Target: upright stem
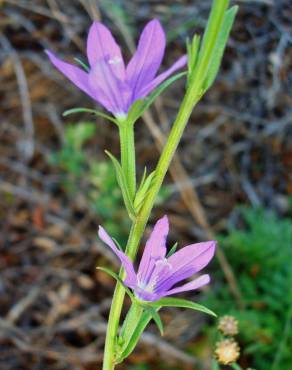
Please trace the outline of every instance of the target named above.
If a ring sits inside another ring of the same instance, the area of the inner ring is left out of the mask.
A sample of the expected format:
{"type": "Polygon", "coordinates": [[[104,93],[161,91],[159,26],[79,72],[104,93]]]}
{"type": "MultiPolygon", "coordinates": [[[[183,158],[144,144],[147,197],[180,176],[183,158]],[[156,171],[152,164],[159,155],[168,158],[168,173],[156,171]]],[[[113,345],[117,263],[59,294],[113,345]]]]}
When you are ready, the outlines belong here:
{"type": "Polygon", "coordinates": [[[136,176],[135,153],[134,129],[134,126],[131,122],[130,124],[126,121],[120,121],[119,128],[120,141],[121,153],[121,165],[126,178],[128,187],[132,201],[135,195],[136,189],[136,176]]]}
{"type": "MultiPolygon", "coordinates": [[[[225,0],[221,1],[213,0],[213,13],[211,23],[208,24],[209,32],[207,39],[209,44],[206,51],[202,56],[198,67],[200,73],[197,73],[192,76],[189,86],[181,105],[179,111],[168,138],[156,168],[153,182],[142,207],[140,211],[132,225],[126,249],[126,253],[130,259],[134,260],[143,234],[156,198],[170,164],[181,138],[189,118],[194,107],[200,99],[203,93],[203,82],[200,77],[205,75],[205,71],[209,66],[209,62],[210,50],[214,47],[216,35],[221,26],[225,9],[229,1],[225,0]]],[[[103,370],[113,370],[115,366],[115,346],[117,338],[120,317],[124,299],[125,291],[121,284],[117,283],[114,294],[111,306],[106,337],[103,370]]],[[[134,136],[132,127],[123,122],[120,126],[121,154],[122,167],[127,179],[132,196],[134,197],[136,186],[135,163],[134,136]]],[[[122,280],[125,278],[125,273],[122,268],[119,275],[122,280]]]]}
{"type": "MultiPolygon", "coordinates": [[[[181,105],[179,112],[171,130],[170,134],[157,166],[155,173],[154,181],[142,208],[132,225],[126,249],[126,253],[133,261],[137,252],[140,241],[144,232],[145,227],[147,223],[157,194],[160,188],[164,178],[187,123],[190,115],[195,105],[199,99],[199,93],[196,100],[194,97],[194,91],[188,90],[181,105]]],[[[103,370],[113,370],[115,366],[115,353],[114,353],[122,307],[124,299],[125,291],[121,284],[117,283],[112,301],[107,330],[104,357],[103,370]]],[[[120,270],[120,276],[122,280],[125,278],[125,273],[123,269],[120,270]]]]}

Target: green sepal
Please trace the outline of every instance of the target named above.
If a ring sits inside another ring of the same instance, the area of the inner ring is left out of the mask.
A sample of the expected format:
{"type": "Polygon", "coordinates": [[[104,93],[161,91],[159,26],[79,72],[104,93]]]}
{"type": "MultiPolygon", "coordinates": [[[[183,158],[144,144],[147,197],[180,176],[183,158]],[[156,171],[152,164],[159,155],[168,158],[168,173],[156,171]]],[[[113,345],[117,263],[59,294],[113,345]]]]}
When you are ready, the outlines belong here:
{"type": "Polygon", "coordinates": [[[157,307],[155,310],[151,305],[148,305],[144,306],[145,310],[151,315],[151,317],[156,324],[160,332],[161,336],[165,335],[164,334],[163,324],[159,315],[157,311],[157,307]]]}
{"type": "Polygon", "coordinates": [[[168,258],[176,252],[177,247],[178,243],[176,242],[171,248],[167,254],[166,258],[168,258]]]}
{"type": "Polygon", "coordinates": [[[114,118],[100,111],[92,109],[79,107],[81,108],[74,108],[64,111],[62,115],[65,117],[72,114],[77,113],[82,113],[86,112],[87,113],[91,113],[106,119],[116,124],[117,125],[119,125],[119,122],[114,118]]]}
{"type": "Polygon", "coordinates": [[[74,60],[87,72],[91,71],[90,70],[89,66],[81,60],[79,58],[75,57],[74,60]]]}
{"type": "Polygon", "coordinates": [[[134,208],[136,212],[137,213],[138,213],[144,201],[151,186],[153,180],[155,176],[155,171],[151,172],[147,177],[145,170],[142,178],[141,183],[136,193],[134,201],[134,208]]]}
{"type": "Polygon", "coordinates": [[[133,301],[135,298],[133,294],[130,290],[124,283],[120,277],[114,272],[110,269],[105,267],[99,267],[99,266],[95,268],[99,270],[100,270],[106,273],[112,277],[123,286],[123,287],[131,299],[133,301]]]}
{"type": "Polygon", "coordinates": [[[133,221],[136,217],[136,214],[133,202],[132,202],[131,198],[127,184],[127,182],[121,166],[119,162],[111,153],[106,150],[105,152],[109,157],[111,159],[115,169],[117,181],[122,193],[123,199],[129,216],[133,221]]]}
{"type": "Polygon", "coordinates": [[[128,113],[127,118],[127,124],[134,124],[142,115],[146,109],[148,109],[155,99],[169,86],[174,82],[184,76],[187,75],[187,72],[181,72],[175,75],[174,75],[165,81],[156,88],[147,98],[142,100],[140,99],[135,102],[131,107],[128,113]]]}
{"type": "Polygon", "coordinates": [[[207,91],[213,83],[218,73],[224,52],[234,21],[236,14],[238,10],[238,6],[234,6],[226,11],[224,17],[222,27],[219,34],[211,57],[211,61],[206,78],[204,82],[204,91],[207,91]]]}
{"type": "Polygon", "coordinates": [[[157,301],[151,302],[152,307],[174,307],[187,308],[198,311],[203,312],[212,316],[217,317],[217,315],[212,311],[204,306],[185,299],[175,298],[170,297],[168,298],[161,298],[161,299],[157,301]]]}
{"type": "Polygon", "coordinates": [[[113,240],[120,251],[124,252],[124,250],[116,238],[112,237],[113,240]]]}

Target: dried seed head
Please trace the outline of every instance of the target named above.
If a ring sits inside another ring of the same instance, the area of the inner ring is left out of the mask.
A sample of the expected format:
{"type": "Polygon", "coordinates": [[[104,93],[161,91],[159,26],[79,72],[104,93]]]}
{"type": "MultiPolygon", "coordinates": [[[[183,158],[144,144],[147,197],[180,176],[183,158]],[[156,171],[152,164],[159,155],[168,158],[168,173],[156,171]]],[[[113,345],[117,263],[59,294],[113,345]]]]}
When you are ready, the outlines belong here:
{"type": "Polygon", "coordinates": [[[225,365],[231,364],[235,362],[238,358],[240,354],[240,349],[237,342],[236,342],[232,339],[225,339],[216,343],[216,347],[215,354],[219,363],[225,365]]]}
{"type": "Polygon", "coordinates": [[[227,315],[222,317],[221,317],[219,321],[218,328],[224,335],[235,336],[237,333],[238,335],[238,322],[233,316],[229,316],[227,315]]]}

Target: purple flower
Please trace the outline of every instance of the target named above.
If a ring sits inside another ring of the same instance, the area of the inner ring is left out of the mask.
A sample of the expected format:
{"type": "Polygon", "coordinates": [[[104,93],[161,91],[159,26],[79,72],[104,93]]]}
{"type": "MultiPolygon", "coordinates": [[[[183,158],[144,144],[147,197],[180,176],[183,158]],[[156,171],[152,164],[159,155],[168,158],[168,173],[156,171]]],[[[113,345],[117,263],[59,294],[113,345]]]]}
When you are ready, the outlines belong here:
{"type": "Polygon", "coordinates": [[[154,19],[148,23],[141,34],[137,50],[126,67],[119,47],[111,33],[104,25],[99,22],[95,21],[90,28],[87,41],[87,55],[90,67],[88,73],[78,67],[60,60],[50,50],[46,52],[54,66],[60,71],[80,89],[111,112],[118,117],[124,117],[133,103],[137,100],[145,97],[162,82],[175,71],[185,66],[187,62],[187,57],[183,56],[166,71],[155,77],[160,66],[164,55],[166,42],[164,32],[159,21],[154,19]]]}
{"type": "Polygon", "coordinates": [[[138,298],[147,301],[155,301],[165,296],[196,289],[209,283],[210,279],[209,275],[205,274],[183,285],[173,288],[177,283],[190,277],[198,272],[208,264],[214,255],[216,245],[216,241],[211,241],[188,245],[166,258],[167,249],[166,246],[166,239],[169,229],[168,220],[167,216],[163,216],[156,224],[146,244],[142,258],[140,262],[137,275],[131,261],[123,252],[118,249],[112,239],[100,225],[98,235],[113,251],[119,258],[127,274],[124,284],[132,289],[138,298]]]}

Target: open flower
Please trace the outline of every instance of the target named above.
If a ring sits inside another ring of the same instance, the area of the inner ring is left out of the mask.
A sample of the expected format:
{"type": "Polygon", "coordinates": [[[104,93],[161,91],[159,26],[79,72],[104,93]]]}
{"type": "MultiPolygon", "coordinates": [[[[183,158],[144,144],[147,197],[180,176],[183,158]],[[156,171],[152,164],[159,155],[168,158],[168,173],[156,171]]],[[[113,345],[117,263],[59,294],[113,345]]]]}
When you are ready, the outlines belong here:
{"type": "Polygon", "coordinates": [[[154,89],[175,71],[185,66],[187,62],[187,57],[183,56],[166,71],[155,77],[160,66],[164,55],[166,42],[164,32],[159,21],[154,19],[148,23],[141,34],[137,50],[126,67],[119,47],[111,33],[104,25],[97,21],[94,22],[90,28],[87,41],[87,56],[90,68],[88,72],[78,67],[60,60],[50,51],[45,51],[54,65],[61,72],[80,89],[111,112],[117,117],[124,117],[133,103],[137,100],[145,97],[154,89]]]}
{"type": "Polygon", "coordinates": [[[169,230],[168,220],[167,216],[163,216],[156,224],[146,244],[142,258],[140,262],[137,275],[131,261],[123,252],[118,249],[112,239],[100,225],[98,235],[113,251],[119,258],[127,274],[124,284],[132,289],[137,297],[142,300],[149,301],[156,301],[163,297],[178,293],[197,289],[209,283],[210,279],[209,275],[205,274],[181,286],[173,288],[177,283],[190,277],[205,267],[210,261],[214,255],[216,245],[216,241],[211,241],[188,245],[173,254],[167,258],[166,238],[169,230]]]}

